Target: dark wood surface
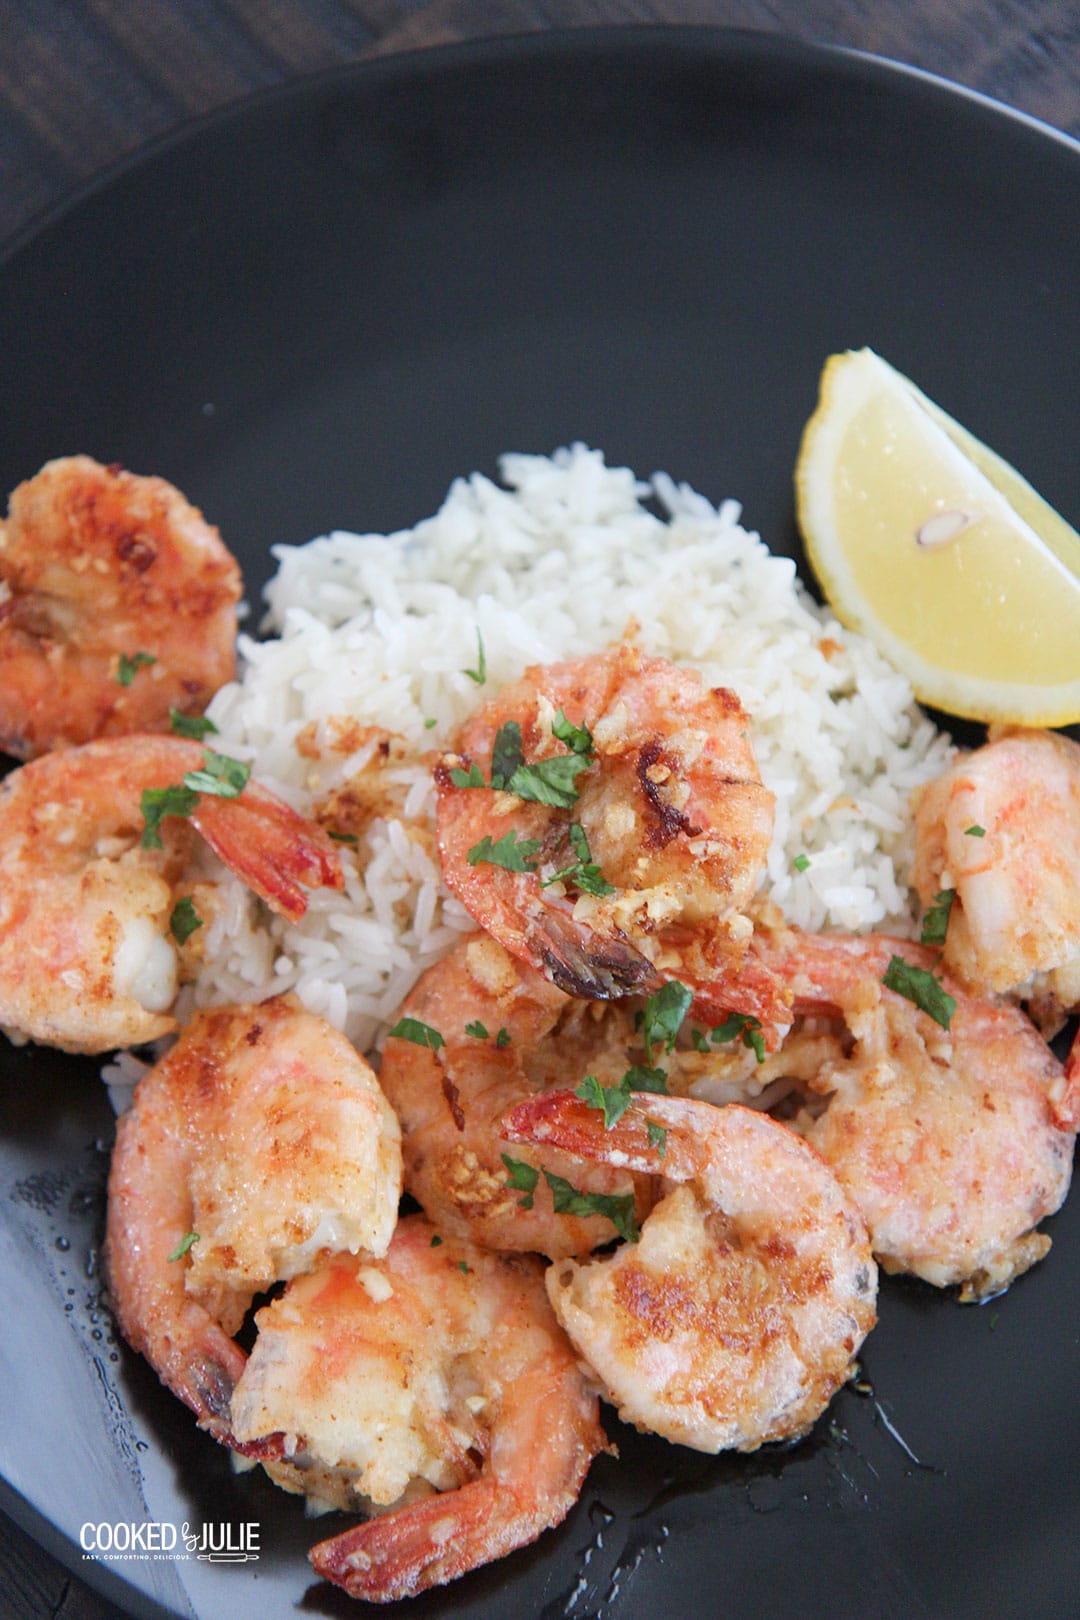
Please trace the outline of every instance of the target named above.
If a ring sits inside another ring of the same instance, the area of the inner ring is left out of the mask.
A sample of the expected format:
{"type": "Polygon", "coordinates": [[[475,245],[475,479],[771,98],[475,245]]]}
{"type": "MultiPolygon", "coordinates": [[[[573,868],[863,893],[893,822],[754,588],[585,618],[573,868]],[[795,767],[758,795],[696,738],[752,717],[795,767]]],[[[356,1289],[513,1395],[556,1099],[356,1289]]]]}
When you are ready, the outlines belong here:
{"type": "MultiPolygon", "coordinates": [[[[543,29],[620,24],[710,24],[784,32],[798,38],[870,51],[937,73],[1080,137],[1080,7],[1071,0],[573,0],[0,0],[0,244],[60,202],[68,192],[152,138],[255,90],[370,55],[543,29]]],[[[0,1514],[0,1620],[104,1620],[116,1611],[0,1514]]]]}

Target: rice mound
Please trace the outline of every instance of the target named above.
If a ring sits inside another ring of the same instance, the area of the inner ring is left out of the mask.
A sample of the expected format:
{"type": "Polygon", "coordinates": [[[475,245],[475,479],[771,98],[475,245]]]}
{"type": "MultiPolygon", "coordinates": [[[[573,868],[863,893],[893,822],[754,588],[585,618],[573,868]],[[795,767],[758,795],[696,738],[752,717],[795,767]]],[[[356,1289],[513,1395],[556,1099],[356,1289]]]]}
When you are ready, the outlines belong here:
{"type": "Polygon", "coordinates": [[[475,925],[442,884],[433,834],[434,796],[429,761],[468,713],[528,666],[597,651],[630,632],[644,651],[697,669],[709,684],[733,687],[753,719],[753,738],[763,779],[776,795],[776,824],[765,889],[791,920],[808,929],[913,931],[911,791],[946,768],[953,747],[916,706],[908,682],[865,640],[845,630],[808,596],[790,559],[771,555],[757,534],[740,527],[741,505],[729,499],[717,507],[663,473],[641,482],[630,469],[608,467],[600,453],[577,443],[548,457],[510,453],[500,460],[502,487],[480,474],[454,482],[438,514],[392,536],[334,533],[301,546],[275,548],[277,571],[267,590],[269,640],[241,637],[241,675],[212,702],[216,749],[252,763],[257,778],[302,812],[370,760],[374,744],[367,738],[346,759],[297,750],[297,739],[333,736],[332,718],[344,716],[402,737],[406,746],[384,769],[398,808],[369,821],[355,848],[341,845],[346,889],[312,892],[305,918],[295,925],[271,914],[232,877],[222,878],[221,902],[206,929],[200,974],[185,996],[196,1004],[255,999],[290,990],[364,1049],[376,1044],[419,974],[475,925]]]}

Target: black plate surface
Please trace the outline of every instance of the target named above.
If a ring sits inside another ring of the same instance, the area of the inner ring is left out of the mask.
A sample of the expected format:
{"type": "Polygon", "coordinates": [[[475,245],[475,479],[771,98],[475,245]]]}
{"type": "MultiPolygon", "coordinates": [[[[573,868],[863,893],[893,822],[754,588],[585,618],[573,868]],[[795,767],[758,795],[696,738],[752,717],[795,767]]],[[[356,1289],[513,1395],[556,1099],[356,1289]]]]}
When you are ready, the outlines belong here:
{"type": "MultiPolygon", "coordinates": [[[[535,39],[394,60],[303,83],[212,119],[112,175],[19,241],[0,266],[0,353],[4,379],[0,488],[9,489],[51,456],[79,451],[173,479],[218,525],[242,561],[252,596],[269,572],[268,546],[336,527],[389,530],[432,511],[456,473],[494,469],[502,449],[544,451],[579,437],[645,473],[661,467],[717,498],[735,494],[774,549],[796,554],[790,472],[826,354],[869,343],[1016,464],[1075,524],[1080,516],[1080,151],[1067,140],[927,78],[869,59],[739,33],[633,30],[535,39]]],[[[967,1310],[917,1284],[887,1282],[863,1361],[873,1394],[841,1393],[809,1442],[789,1452],[709,1459],[612,1426],[622,1457],[598,1461],[576,1512],[536,1546],[411,1605],[413,1616],[689,1617],[741,1612],[861,1620],[923,1616],[1075,1616],[1080,1604],[1078,1424],[1080,1208],[1053,1221],[1054,1253],[999,1302],[967,1310]]],[[[352,1606],[310,1579],[303,1552],[317,1534],[295,1503],[255,1475],[233,1478],[226,1456],[111,1336],[94,1260],[111,1117],[91,1063],[6,1046],[1,1052],[0,1239],[5,1301],[0,1323],[2,1503],[134,1614],[342,1615],[352,1606]],[[258,1524],[260,1559],[242,1566],[80,1560],[80,1526],[147,1518],[176,1525],[258,1524]]]]}

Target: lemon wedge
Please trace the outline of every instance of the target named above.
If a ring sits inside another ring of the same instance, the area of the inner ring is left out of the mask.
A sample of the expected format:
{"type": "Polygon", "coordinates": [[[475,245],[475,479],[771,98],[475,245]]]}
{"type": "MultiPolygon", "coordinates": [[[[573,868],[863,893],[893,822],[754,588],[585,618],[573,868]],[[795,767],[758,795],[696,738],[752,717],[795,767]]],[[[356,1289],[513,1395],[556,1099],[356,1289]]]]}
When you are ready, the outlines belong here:
{"type": "Polygon", "coordinates": [[[910,680],[919,699],[965,719],[1054,726],[1080,720],[1080,537],[1010,465],[973,436],[872,350],[864,349],[830,356],[823,369],[818,407],[804,430],[795,472],[797,514],[807,554],[830,605],[843,622],[866,635],[910,680]]]}

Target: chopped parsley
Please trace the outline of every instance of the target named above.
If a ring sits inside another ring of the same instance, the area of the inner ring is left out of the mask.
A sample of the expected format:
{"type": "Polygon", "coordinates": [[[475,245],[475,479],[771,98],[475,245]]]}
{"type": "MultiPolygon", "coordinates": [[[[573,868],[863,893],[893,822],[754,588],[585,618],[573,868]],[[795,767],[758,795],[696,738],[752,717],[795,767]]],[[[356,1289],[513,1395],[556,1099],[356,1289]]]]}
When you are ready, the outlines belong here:
{"type": "Polygon", "coordinates": [[[138,670],[142,667],[151,666],[157,662],[156,657],[142,651],[138,651],[130,657],[122,652],[119,656],[116,680],[124,687],[130,687],[138,670]]]}
{"type": "Polygon", "coordinates": [[[430,1025],[411,1017],[403,1017],[389,1032],[390,1036],[404,1039],[434,1052],[446,1045],[442,1034],[430,1025]]]}
{"type": "Polygon", "coordinates": [[[208,749],[201,768],[184,773],[183,785],[196,792],[224,798],[238,797],[250,777],[250,766],[227,756],[208,749]]]}
{"type": "Polygon", "coordinates": [[[575,1090],[574,1095],[592,1107],[599,1109],[603,1114],[605,1129],[611,1129],[625,1113],[631,1102],[631,1093],[626,1076],[618,1086],[603,1086],[595,1076],[587,1075],[575,1090]]]}
{"type": "Polygon", "coordinates": [[[440,1235],[434,1234],[431,1238],[430,1243],[430,1247],[434,1248],[442,1245],[443,1239],[440,1235]]]}
{"type": "Polygon", "coordinates": [[[707,1040],[703,1031],[695,1027],[691,1029],[690,1034],[691,1041],[694,1049],[700,1053],[709,1053],[709,1048],[707,1040]]]}
{"type": "Polygon", "coordinates": [[[713,1042],[718,1044],[740,1039],[745,1047],[754,1051],[757,1063],[765,1062],[765,1046],[761,1023],[756,1017],[733,1011],[722,1024],[711,1031],[710,1036],[713,1042]]]}
{"type": "Polygon", "coordinates": [[[667,1072],[662,1068],[634,1065],[626,1073],[622,1082],[632,1090],[650,1092],[656,1094],[668,1094],[667,1081],[667,1072]]]}
{"type": "Polygon", "coordinates": [[[575,727],[567,719],[561,705],[552,724],[552,732],[556,739],[564,743],[574,753],[585,758],[591,762],[594,756],[593,741],[592,736],[587,726],[575,727]]]}
{"type": "Polygon", "coordinates": [[[475,763],[470,763],[468,771],[456,767],[451,769],[450,774],[452,783],[459,788],[483,788],[487,785],[479,768],[475,763]]]}
{"type": "Polygon", "coordinates": [[[501,1026],[495,1038],[495,1044],[497,1048],[502,1049],[509,1045],[511,1039],[509,1030],[501,1026]]]}
{"type": "Polygon", "coordinates": [[[643,1012],[639,1016],[641,1030],[647,1048],[663,1043],[667,1052],[672,1052],[680,1028],[693,999],[691,990],[675,979],[663,984],[660,989],[647,998],[643,1012]]]}
{"type": "Polygon", "coordinates": [[[437,724],[437,718],[433,717],[426,717],[423,722],[425,730],[430,730],[435,728],[437,724]]]}
{"type": "Polygon", "coordinates": [[[569,826],[569,837],[572,848],[577,857],[576,861],[557,872],[549,879],[543,880],[541,887],[546,887],[557,882],[569,882],[582,892],[601,897],[615,893],[615,887],[604,878],[598,865],[592,861],[586,835],[580,823],[572,822],[569,826]]]}
{"type": "Polygon", "coordinates": [[[159,849],[163,848],[159,830],[161,821],[168,815],[190,817],[199,803],[200,793],[181,784],[158,789],[144,789],[141,794],[140,805],[145,824],[141,838],[141,847],[159,849]]]}
{"type": "Polygon", "coordinates": [[[520,724],[515,721],[507,721],[497,731],[493,746],[491,773],[491,786],[496,789],[505,789],[515,772],[524,762],[520,724]]]}
{"type": "Polygon", "coordinates": [[[522,799],[556,808],[571,809],[579,796],[575,779],[589,767],[589,761],[576,753],[552,756],[530,764],[521,764],[514,771],[507,783],[507,790],[522,799]]]}
{"type": "Polygon", "coordinates": [[[477,631],[478,653],[478,669],[465,669],[464,674],[478,685],[484,684],[486,680],[486,657],[484,644],[481,632],[478,627],[477,631]]]}
{"type": "Polygon", "coordinates": [[[465,1024],[465,1034],[481,1040],[487,1040],[489,1037],[488,1032],[483,1023],[478,1020],[465,1024]]]}
{"type": "Polygon", "coordinates": [[[923,921],[920,939],[921,944],[935,946],[944,946],[951,911],[956,895],[955,889],[950,888],[938,892],[934,898],[934,902],[927,910],[923,921]]]}
{"type": "Polygon", "coordinates": [[[666,1151],[666,1128],[651,1120],[648,1123],[648,1137],[650,1146],[657,1150],[659,1156],[663,1157],[666,1151]]]}
{"type": "Polygon", "coordinates": [[[898,955],[893,955],[881,981],[883,985],[911,1001],[947,1031],[957,1002],[944,989],[941,983],[930,971],[914,966],[898,955]]]}
{"type": "Polygon", "coordinates": [[[332,829],[327,829],[329,839],[351,846],[357,846],[359,841],[357,835],[332,829]]]}
{"type": "Polygon", "coordinates": [[[532,872],[536,869],[532,859],[540,849],[540,841],[533,839],[518,840],[517,832],[512,829],[495,842],[487,835],[467,852],[467,860],[470,865],[491,864],[513,872],[532,872]]]}
{"type": "Polygon", "coordinates": [[[169,930],[179,945],[183,946],[193,933],[203,926],[203,919],[198,916],[192,899],[189,895],[177,901],[170,916],[169,930]]]}
{"type": "Polygon", "coordinates": [[[194,1244],[200,1240],[200,1235],[195,1232],[188,1232],[183,1237],[174,1250],[168,1255],[167,1260],[171,1262],[177,1261],[186,1256],[194,1244]]]}
{"type": "Polygon", "coordinates": [[[577,1216],[600,1215],[609,1219],[623,1238],[631,1242],[637,1242],[640,1236],[634,1214],[634,1194],[616,1195],[596,1193],[583,1193],[573,1187],[571,1182],[544,1169],[544,1176],[552,1193],[554,1212],[577,1216]]]}
{"type": "Polygon", "coordinates": [[[469,1274],[470,1269],[467,1263],[463,1260],[459,1260],[457,1264],[460,1271],[464,1274],[469,1274]]]}
{"type": "Polygon", "coordinates": [[[967,836],[981,838],[985,836],[985,829],[981,826],[977,824],[973,824],[964,830],[964,835],[967,836]]]}
{"type": "Polygon", "coordinates": [[[524,1196],[519,1201],[519,1207],[526,1209],[533,1209],[535,1189],[539,1180],[539,1170],[523,1161],[514,1159],[505,1152],[500,1154],[509,1174],[508,1184],[512,1189],[523,1192],[524,1196]]]}
{"type": "Polygon", "coordinates": [[[169,715],[172,733],[181,737],[201,742],[206,735],[219,733],[215,723],[206,716],[187,716],[170,704],[169,715]]]}
{"type": "Polygon", "coordinates": [[[801,853],[793,859],[793,866],[796,871],[800,873],[804,872],[810,867],[811,863],[810,857],[803,853],[801,853]]]}

